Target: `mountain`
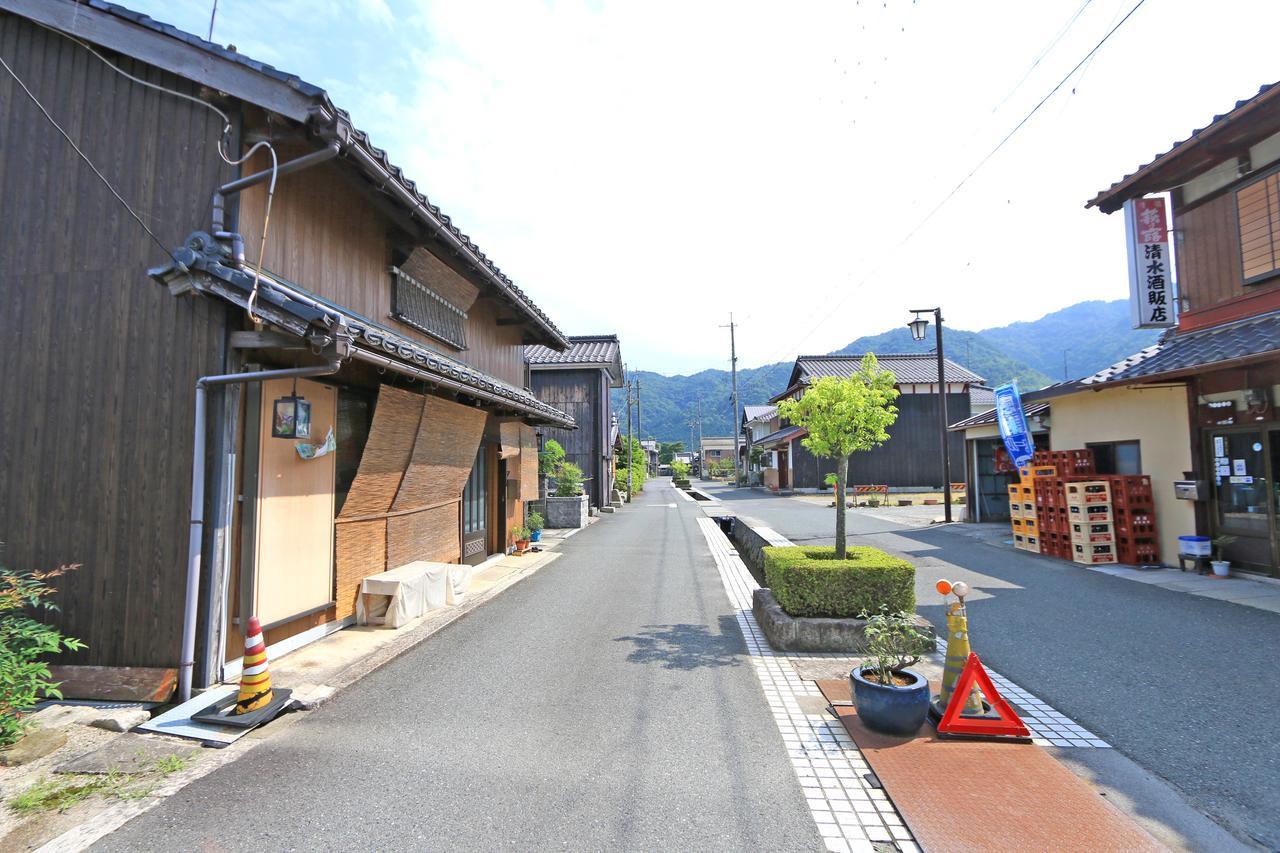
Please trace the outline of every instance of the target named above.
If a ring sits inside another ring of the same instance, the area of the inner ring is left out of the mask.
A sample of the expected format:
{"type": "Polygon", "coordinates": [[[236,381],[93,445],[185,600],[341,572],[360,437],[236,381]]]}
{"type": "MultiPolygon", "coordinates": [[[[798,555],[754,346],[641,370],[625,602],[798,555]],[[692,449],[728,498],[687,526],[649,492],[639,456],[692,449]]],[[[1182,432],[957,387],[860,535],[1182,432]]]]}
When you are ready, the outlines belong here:
{"type": "MultiPolygon", "coordinates": [[[[1082,302],[1035,320],[974,332],[946,327],[944,344],[946,356],[983,376],[991,386],[1016,380],[1021,390],[1034,390],[1064,377],[1064,350],[1068,377],[1087,376],[1155,342],[1160,331],[1131,329],[1127,300],[1082,302]]],[[[671,376],[636,370],[630,376],[639,380],[641,392],[640,437],[689,443],[691,435],[690,423],[700,411],[703,436],[723,436],[733,434],[730,372],[722,370],[705,370],[695,374],[671,376]]],[[[787,361],[739,371],[739,398],[742,405],[762,404],[784,388],[794,362],[787,361]]],[[[932,352],[933,338],[915,343],[905,325],[876,335],[860,337],[834,354],[932,352]]],[[[614,389],[613,404],[625,424],[625,391],[614,389]]],[[[691,431],[696,442],[697,426],[691,431]]]]}

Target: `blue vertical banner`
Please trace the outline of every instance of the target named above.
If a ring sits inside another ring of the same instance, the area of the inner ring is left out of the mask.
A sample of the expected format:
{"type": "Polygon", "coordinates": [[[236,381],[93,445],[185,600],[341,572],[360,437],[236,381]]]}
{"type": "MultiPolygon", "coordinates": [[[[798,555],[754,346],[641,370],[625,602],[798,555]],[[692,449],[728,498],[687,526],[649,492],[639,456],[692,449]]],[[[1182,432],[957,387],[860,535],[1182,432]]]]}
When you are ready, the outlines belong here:
{"type": "Polygon", "coordinates": [[[1026,420],[1016,383],[1008,383],[995,388],[995,411],[1001,437],[1014,463],[1019,469],[1031,462],[1034,454],[1034,444],[1026,420]]]}

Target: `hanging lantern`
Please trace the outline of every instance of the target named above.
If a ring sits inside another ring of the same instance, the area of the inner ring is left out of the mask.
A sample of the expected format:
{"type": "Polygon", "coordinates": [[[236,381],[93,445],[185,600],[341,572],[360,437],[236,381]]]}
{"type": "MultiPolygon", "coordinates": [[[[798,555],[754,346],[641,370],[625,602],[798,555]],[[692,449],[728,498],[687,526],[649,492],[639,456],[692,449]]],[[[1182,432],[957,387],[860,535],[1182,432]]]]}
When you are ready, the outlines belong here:
{"type": "Polygon", "coordinates": [[[912,336],[914,341],[923,341],[929,325],[927,318],[921,318],[918,314],[912,321],[907,324],[911,331],[912,336]]]}
{"type": "Polygon", "coordinates": [[[291,439],[310,437],[311,405],[306,399],[297,395],[295,378],[292,394],[274,400],[272,431],[272,437],[291,439]]]}

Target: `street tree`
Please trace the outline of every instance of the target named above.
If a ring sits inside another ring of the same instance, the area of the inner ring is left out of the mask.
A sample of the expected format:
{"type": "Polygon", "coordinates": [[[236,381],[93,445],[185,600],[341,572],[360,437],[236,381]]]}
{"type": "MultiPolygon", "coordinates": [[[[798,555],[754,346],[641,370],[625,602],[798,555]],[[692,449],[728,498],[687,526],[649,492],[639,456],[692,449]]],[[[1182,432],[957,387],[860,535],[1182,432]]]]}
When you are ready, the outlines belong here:
{"type": "Polygon", "coordinates": [[[822,377],[807,388],[799,399],[784,400],[778,406],[779,417],[807,430],[808,436],[801,443],[817,457],[836,459],[836,560],[846,557],[846,493],[849,456],[855,452],[872,450],[890,439],[887,429],[896,421],[898,411],[894,403],[899,394],[894,373],[880,369],[875,355],[867,352],[856,372],[848,378],[822,377]]]}

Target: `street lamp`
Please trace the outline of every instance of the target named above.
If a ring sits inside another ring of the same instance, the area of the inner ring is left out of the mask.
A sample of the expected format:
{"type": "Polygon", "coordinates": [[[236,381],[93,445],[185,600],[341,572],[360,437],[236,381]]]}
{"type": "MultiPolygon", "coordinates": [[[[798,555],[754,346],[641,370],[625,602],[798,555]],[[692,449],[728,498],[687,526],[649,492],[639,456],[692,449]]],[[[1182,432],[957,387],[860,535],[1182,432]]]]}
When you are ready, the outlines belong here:
{"type": "Polygon", "coordinates": [[[940,307],[929,309],[910,309],[917,316],[907,324],[915,341],[924,341],[930,321],[921,314],[933,313],[935,320],[939,399],[939,421],[943,478],[944,503],[945,507],[944,516],[947,523],[952,522],[952,497],[950,479],[946,396],[947,388],[944,365],[942,316],[940,307]]]}

